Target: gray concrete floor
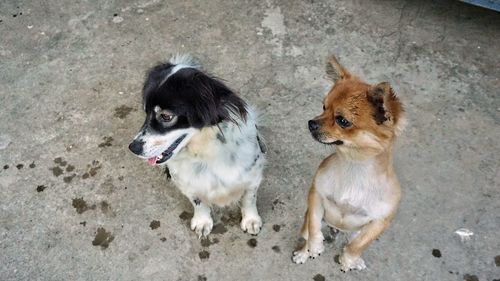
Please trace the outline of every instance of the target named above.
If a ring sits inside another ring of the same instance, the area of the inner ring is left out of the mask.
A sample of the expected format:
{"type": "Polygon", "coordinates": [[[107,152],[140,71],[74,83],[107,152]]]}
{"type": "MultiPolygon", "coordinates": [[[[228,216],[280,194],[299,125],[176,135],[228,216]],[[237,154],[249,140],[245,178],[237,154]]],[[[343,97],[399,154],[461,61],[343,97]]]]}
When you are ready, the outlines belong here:
{"type": "Polygon", "coordinates": [[[168,1],[151,0],[103,1],[16,1],[0,1],[0,280],[488,280],[500,280],[500,195],[499,191],[500,127],[500,14],[456,1],[275,1],[168,1]],[[207,70],[226,80],[228,84],[260,109],[269,162],[259,194],[258,206],[265,224],[256,241],[239,229],[236,207],[214,211],[219,230],[206,241],[200,241],[187,226],[191,206],[158,169],[152,168],[129,153],[126,146],[142,122],[140,95],[145,69],[177,52],[191,52],[203,61],[207,70]],[[331,150],[313,141],[306,128],[306,121],[321,111],[321,100],[330,84],[323,78],[324,59],[332,52],[348,67],[371,82],[390,81],[406,106],[410,123],[397,145],[395,162],[404,192],[400,210],[391,228],[363,254],[369,269],[343,274],[333,258],[340,253],[345,237],[339,236],[319,259],[298,266],[289,259],[296,244],[305,206],[305,197],[316,166],[331,150]],[[464,227],[474,232],[471,240],[462,243],[454,230],[464,227]],[[439,249],[441,257],[431,254],[439,249]]]}

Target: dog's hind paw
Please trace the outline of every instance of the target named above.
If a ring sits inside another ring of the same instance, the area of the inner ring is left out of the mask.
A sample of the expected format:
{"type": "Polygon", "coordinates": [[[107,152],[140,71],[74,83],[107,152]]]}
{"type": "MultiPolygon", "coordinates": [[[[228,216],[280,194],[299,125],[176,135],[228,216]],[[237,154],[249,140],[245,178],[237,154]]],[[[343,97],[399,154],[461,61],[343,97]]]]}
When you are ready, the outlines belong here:
{"type": "Polygon", "coordinates": [[[366,268],[366,266],[364,260],[360,257],[355,257],[345,253],[344,253],[340,256],[339,261],[341,265],[341,269],[344,273],[345,272],[352,270],[362,270],[366,268]]]}
{"type": "Polygon", "coordinates": [[[259,215],[247,215],[242,218],[241,225],[241,229],[246,232],[250,234],[255,235],[259,233],[261,229],[262,225],[262,221],[259,215]]]}

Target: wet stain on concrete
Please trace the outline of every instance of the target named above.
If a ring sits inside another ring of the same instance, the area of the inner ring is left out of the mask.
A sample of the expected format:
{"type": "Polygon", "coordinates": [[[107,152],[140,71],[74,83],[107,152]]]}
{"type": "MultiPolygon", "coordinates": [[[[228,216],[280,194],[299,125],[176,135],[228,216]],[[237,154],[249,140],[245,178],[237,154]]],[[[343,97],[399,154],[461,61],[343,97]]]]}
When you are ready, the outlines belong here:
{"type": "Polygon", "coordinates": [[[498,267],[500,267],[500,255],[496,255],[498,256],[495,256],[494,261],[495,261],[495,265],[498,267]]]}
{"type": "Polygon", "coordinates": [[[80,214],[90,209],[93,210],[96,208],[96,205],[88,206],[84,199],[82,198],[74,198],[72,201],[72,206],[75,208],[77,213],[80,214]]]}
{"type": "Polygon", "coordinates": [[[66,167],[66,172],[72,172],[75,168],[76,167],[70,164],[66,167]]]}
{"type": "Polygon", "coordinates": [[[43,192],[47,187],[44,185],[38,185],[36,189],[37,192],[43,192]]]}
{"type": "Polygon", "coordinates": [[[272,227],[275,232],[279,232],[281,228],[281,226],[276,224],[274,225],[272,226],[274,227],[272,227]]]}
{"type": "Polygon", "coordinates": [[[65,183],[70,183],[76,175],[77,174],[72,174],[72,175],[64,177],[63,180],[65,183]]]}
{"type": "Polygon", "coordinates": [[[115,213],[112,210],[110,204],[105,200],[103,201],[101,201],[99,205],[100,205],[100,208],[103,214],[115,217],[115,213]]]}
{"type": "Polygon", "coordinates": [[[210,247],[211,245],[219,243],[219,240],[217,238],[213,238],[211,241],[209,237],[203,237],[200,241],[202,247],[210,247]]]}
{"type": "Polygon", "coordinates": [[[29,164],[29,168],[33,169],[34,168],[36,167],[35,162],[31,162],[33,163],[29,164]]]}
{"type": "Polygon", "coordinates": [[[463,280],[466,281],[479,281],[478,277],[476,275],[466,274],[463,276],[463,280]]]}
{"type": "Polygon", "coordinates": [[[86,179],[90,177],[94,177],[97,173],[100,168],[101,170],[101,165],[98,160],[93,160],[92,163],[87,165],[87,172],[82,175],[82,179],[86,179]]]}
{"type": "Polygon", "coordinates": [[[235,211],[233,212],[228,213],[230,214],[226,214],[221,217],[221,221],[225,224],[229,226],[235,226],[240,224],[241,220],[241,214],[239,211],[235,211]]]}
{"type": "Polygon", "coordinates": [[[280,247],[276,245],[272,247],[272,250],[277,253],[281,253],[280,247]]]}
{"type": "Polygon", "coordinates": [[[167,240],[166,237],[164,237],[160,238],[161,243],[162,242],[165,242],[167,240]]]}
{"type": "Polygon", "coordinates": [[[198,281],[207,281],[207,278],[205,276],[201,275],[198,276],[198,281]]]}
{"type": "Polygon", "coordinates": [[[110,136],[106,136],[102,138],[103,140],[104,141],[97,146],[99,147],[108,147],[112,146],[112,144],[113,138],[110,136]]]}
{"type": "Polygon", "coordinates": [[[7,164],[3,166],[3,169],[6,170],[9,168],[9,164],[8,166],[7,164]]]}
{"type": "Polygon", "coordinates": [[[25,166],[23,164],[19,164],[15,166],[17,167],[16,168],[19,170],[23,168],[25,166]]]}
{"type": "Polygon", "coordinates": [[[63,175],[63,170],[59,167],[58,166],[54,167],[50,168],[50,169],[55,177],[57,177],[61,175],[62,173],[63,175]]]}
{"type": "Polygon", "coordinates": [[[318,274],[314,276],[313,279],[315,281],[324,281],[326,280],[324,276],[320,274],[318,274]]]}
{"type": "Polygon", "coordinates": [[[335,255],[334,258],[334,262],[338,264],[340,264],[340,255],[335,255]]]}
{"type": "Polygon", "coordinates": [[[440,250],[438,249],[433,249],[432,251],[432,255],[437,258],[440,258],[442,256],[440,250]]]}
{"type": "Polygon", "coordinates": [[[128,114],[134,110],[132,107],[129,107],[125,105],[123,105],[114,109],[116,110],[115,111],[114,116],[118,118],[123,119],[127,116],[128,116],[128,114]]]}
{"type": "Polygon", "coordinates": [[[60,166],[65,166],[67,165],[67,161],[64,161],[62,157],[58,157],[54,159],[54,163],[58,164],[60,166]]]}
{"type": "Polygon", "coordinates": [[[247,245],[251,247],[251,248],[255,248],[257,245],[257,240],[255,238],[251,238],[253,239],[250,239],[247,241],[247,245]]]}
{"type": "Polygon", "coordinates": [[[204,250],[200,252],[199,251],[199,256],[201,260],[208,259],[210,255],[210,253],[208,251],[204,250]]]}
{"type": "Polygon", "coordinates": [[[281,200],[277,199],[275,199],[272,204],[274,205],[270,208],[273,210],[280,205],[284,205],[284,204],[281,200]]]}
{"type": "Polygon", "coordinates": [[[183,211],[179,216],[180,219],[185,221],[191,219],[193,216],[193,214],[185,211],[183,211]]]}
{"type": "Polygon", "coordinates": [[[214,226],[212,230],[212,234],[223,234],[227,232],[227,228],[221,223],[219,223],[215,225],[214,226]]]}
{"type": "Polygon", "coordinates": [[[154,230],[160,227],[160,221],[156,220],[152,220],[154,221],[151,221],[150,226],[151,229],[154,230]]]}
{"type": "Polygon", "coordinates": [[[104,249],[108,248],[109,244],[114,240],[114,236],[109,232],[108,232],[102,227],[101,227],[97,229],[97,232],[95,237],[91,244],[94,246],[102,246],[100,247],[104,249]]]}

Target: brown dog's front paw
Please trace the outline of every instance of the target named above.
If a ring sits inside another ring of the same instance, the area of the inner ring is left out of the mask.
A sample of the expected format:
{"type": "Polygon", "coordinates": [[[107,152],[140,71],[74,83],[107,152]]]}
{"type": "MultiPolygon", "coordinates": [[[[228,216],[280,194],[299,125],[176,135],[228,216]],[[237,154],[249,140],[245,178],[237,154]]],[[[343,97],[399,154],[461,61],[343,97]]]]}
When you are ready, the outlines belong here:
{"type": "Polygon", "coordinates": [[[341,265],[341,271],[346,272],[352,270],[362,270],[366,268],[366,266],[364,260],[360,257],[352,256],[344,252],[341,256],[340,255],[339,261],[341,265]]]}

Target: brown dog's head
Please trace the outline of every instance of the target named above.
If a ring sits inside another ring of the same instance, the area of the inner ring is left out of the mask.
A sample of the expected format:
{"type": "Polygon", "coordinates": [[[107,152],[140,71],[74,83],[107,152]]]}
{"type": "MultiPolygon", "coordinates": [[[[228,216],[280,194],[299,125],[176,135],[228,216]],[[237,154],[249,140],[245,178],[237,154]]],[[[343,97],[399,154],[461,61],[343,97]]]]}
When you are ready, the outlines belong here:
{"type": "Polygon", "coordinates": [[[327,63],[326,70],[327,76],[335,83],[324,100],[322,114],[309,121],[309,129],[312,135],[317,141],[327,144],[334,144],[338,146],[339,151],[364,155],[365,156],[376,155],[389,148],[395,137],[404,127],[403,109],[402,105],[387,82],[383,82],[376,85],[369,85],[350,73],[339,63],[335,57],[331,56],[327,63]]]}

